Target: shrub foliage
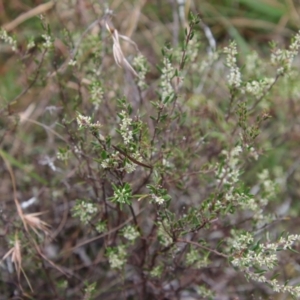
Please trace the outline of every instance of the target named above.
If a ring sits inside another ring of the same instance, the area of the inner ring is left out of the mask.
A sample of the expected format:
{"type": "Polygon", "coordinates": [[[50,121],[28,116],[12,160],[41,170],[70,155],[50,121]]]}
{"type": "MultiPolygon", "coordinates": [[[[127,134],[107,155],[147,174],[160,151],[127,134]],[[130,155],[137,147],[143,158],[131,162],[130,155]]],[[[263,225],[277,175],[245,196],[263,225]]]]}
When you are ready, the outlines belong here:
{"type": "Polygon", "coordinates": [[[149,53],[142,38],[151,36],[146,28],[137,29],[133,37],[116,29],[111,11],[93,7],[101,16],[83,30],[75,29],[67,8],[62,2],[56,4],[55,17],[42,16],[34,21],[41,25],[36,38],[15,35],[3,28],[0,35],[11,69],[7,74],[7,87],[1,86],[0,130],[1,182],[1,277],[0,290],[8,297],[13,295],[30,299],[260,299],[280,293],[300,298],[299,273],[295,263],[300,236],[292,225],[300,206],[292,200],[298,195],[297,125],[299,105],[299,69],[292,64],[300,49],[300,33],[296,34],[286,48],[271,43],[269,59],[264,59],[255,51],[240,56],[238,46],[233,40],[225,47],[216,48],[212,33],[196,14],[191,13],[183,20],[175,43],[168,42],[168,34],[153,41],[153,54],[149,53]],[[65,14],[63,21],[59,22],[54,18],[65,14]],[[157,46],[162,52],[154,52],[157,46]]]}

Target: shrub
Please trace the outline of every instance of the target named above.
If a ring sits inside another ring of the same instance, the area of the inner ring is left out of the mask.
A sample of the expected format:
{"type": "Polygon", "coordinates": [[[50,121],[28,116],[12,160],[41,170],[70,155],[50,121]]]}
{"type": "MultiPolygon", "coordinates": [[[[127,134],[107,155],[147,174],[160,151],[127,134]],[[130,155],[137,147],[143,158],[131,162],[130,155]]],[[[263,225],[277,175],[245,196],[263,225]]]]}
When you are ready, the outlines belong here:
{"type": "Polygon", "coordinates": [[[162,45],[157,69],[130,38],[122,35],[110,22],[111,11],[107,11],[80,36],[66,25],[59,34],[55,25],[42,18],[43,29],[38,40],[29,39],[24,49],[18,48],[17,38],[1,30],[1,38],[14,52],[23,73],[21,77],[25,87],[12,101],[8,97],[1,107],[1,143],[3,200],[1,206],[2,239],[6,242],[0,247],[3,253],[1,290],[6,293],[37,299],[185,299],[255,299],[285,292],[296,298],[300,296],[300,288],[297,284],[296,252],[300,235],[286,232],[288,219],[297,213],[298,206],[290,207],[289,181],[297,166],[294,138],[285,136],[296,130],[291,122],[298,117],[290,111],[293,105],[297,111],[299,70],[292,65],[300,46],[300,33],[296,34],[286,50],[272,43],[270,60],[266,61],[253,51],[239,60],[239,51],[235,42],[220,50],[215,49],[215,42],[209,30],[196,15],[191,13],[180,46],[162,45]],[[32,103],[20,112],[16,112],[26,95],[32,103]],[[204,34],[198,30],[199,24],[205,27],[204,34]]]}

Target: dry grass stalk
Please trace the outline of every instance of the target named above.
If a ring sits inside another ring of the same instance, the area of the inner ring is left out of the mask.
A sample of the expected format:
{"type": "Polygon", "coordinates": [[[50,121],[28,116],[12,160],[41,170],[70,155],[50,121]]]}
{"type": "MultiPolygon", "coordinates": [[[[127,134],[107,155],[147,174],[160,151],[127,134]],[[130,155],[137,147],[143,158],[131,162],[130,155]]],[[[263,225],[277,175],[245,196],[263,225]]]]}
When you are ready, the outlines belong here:
{"type": "Polygon", "coordinates": [[[113,41],[113,54],[116,64],[120,67],[122,67],[130,71],[134,76],[139,77],[137,73],[130,64],[125,57],[121,48],[120,42],[119,39],[120,37],[125,40],[135,45],[136,46],[134,42],[129,38],[125,36],[121,35],[120,36],[118,32],[116,29],[109,26],[108,22],[105,23],[107,29],[110,33],[112,37],[113,41]]]}
{"type": "Polygon", "coordinates": [[[20,273],[22,269],[21,265],[22,263],[22,259],[20,242],[16,234],[15,239],[14,246],[5,254],[1,260],[2,261],[6,259],[10,256],[11,256],[11,260],[13,263],[17,272],[18,276],[19,279],[20,277],[20,273]]]}
{"type": "Polygon", "coordinates": [[[6,259],[10,256],[11,258],[11,262],[14,264],[16,272],[17,272],[18,280],[20,280],[20,278],[21,272],[22,272],[30,288],[32,292],[33,290],[29,280],[26,275],[22,267],[22,257],[20,240],[18,238],[16,233],[15,237],[14,246],[5,254],[1,260],[1,262],[6,259]]]}

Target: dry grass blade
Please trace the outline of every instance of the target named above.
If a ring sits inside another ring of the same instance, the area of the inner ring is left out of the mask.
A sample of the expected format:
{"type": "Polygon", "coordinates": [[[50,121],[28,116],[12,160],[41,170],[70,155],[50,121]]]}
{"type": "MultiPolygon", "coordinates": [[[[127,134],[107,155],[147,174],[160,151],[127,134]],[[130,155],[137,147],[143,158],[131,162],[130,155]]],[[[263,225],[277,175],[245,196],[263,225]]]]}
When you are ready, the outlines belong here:
{"type": "Polygon", "coordinates": [[[4,260],[10,256],[11,256],[11,261],[13,262],[18,275],[19,280],[20,278],[20,274],[22,269],[21,264],[22,264],[22,260],[21,249],[19,240],[15,236],[15,241],[14,245],[3,257],[1,261],[4,260]]]}
{"type": "Polygon", "coordinates": [[[22,260],[21,249],[20,242],[16,237],[15,239],[15,243],[13,249],[12,247],[13,251],[11,253],[11,257],[12,261],[14,264],[18,274],[19,279],[20,278],[20,274],[22,267],[21,268],[22,260]]]}
{"type": "MultiPolygon", "coordinates": [[[[125,57],[121,48],[118,31],[115,29],[110,27],[108,23],[106,21],[106,27],[112,36],[113,40],[113,55],[117,65],[120,67],[122,67],[130,71],[134,76],[139,77],[139,76],[137,73],[130,64],[125,57]]],[[[126,37],[126,40],[129,41],[129,40],[134,44],[130,39],[126,37]]],[[[124,39],[125,39],[123,36],[121,37],[124,39]]]]}
{"type": "Polygon", "coordinates": [[[17,235],[15,235],[15,237],[14,246],[5,254],[1,260],[2,261],[6,259],[10,256],[11,258],[11,260],[15,267],[17,273],[19,281],[20,279],[21,272],[22,272],[31,290],[32,291],[33,291],[32,287],[22,267],[22,260],[21,245],[19,240],[17,237],[17,235]]]}
{"type": "Polygon", "coordinates": [[[50,230],[49,231],[50,226],[39,218],[36,216],[38,216],[44,213],[42,212],[32,213],[28,214],[24,214],[20,205],[18,201],[16,199],[15,203],[17,207],[18,214],[22,221],[25,229],[28,233],[30,227],[37,235],[38,233],[37,229],[38,230],[42,231],[45,234],[49,234],[50,230]]]}
{"type": "Polygon", "coordinates": [[[39,218],[36,216],[43,214],[43,212],[38,212],[40,213],[23,214],[23,220],[25,228],[28,232],[28,225],[37,235],[38,233],[37,229],[38,230],[42,231],[45,234],[49,234],[50,225],[43,221],[39,218]]]}

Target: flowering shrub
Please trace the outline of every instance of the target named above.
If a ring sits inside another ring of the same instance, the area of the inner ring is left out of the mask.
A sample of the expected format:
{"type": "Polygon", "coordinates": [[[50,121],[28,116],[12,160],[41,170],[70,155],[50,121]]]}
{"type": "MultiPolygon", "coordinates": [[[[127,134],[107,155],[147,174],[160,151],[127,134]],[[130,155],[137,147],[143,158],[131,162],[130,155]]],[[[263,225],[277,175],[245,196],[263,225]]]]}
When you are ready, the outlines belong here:
{"type": "Polygon", "coordinates": [[[291,146],[288,159],[274,160],[272,151],[285,141],[280,138],[297,129],[284,118],[291,101],[299,96],[299,69],[293,62],[300,49],[300,33],[296,34],[287,50],[272,44],[270,62],[263,61],[255,51],[246,55],[243,68],[236,42],[232,41],[224,49],[215,49],[215,42],[209,28],[199,31],[200,18],[191,13],[178,47],[162,44],[156,68],[143,53],[143,47],[115,29],[108,9],[80,36],[66,26],[64,36],[57,36],[53,25],[41,19],[44,30],[40,35],[42,42],[29,40],[23,50],[17,47],[18,37],[11,36],[3,29],[0,34],[1,41],[10,47],[21,66],[29,65],[30,78],[26,79],[24,90],[13,99],[17,104],[25,94],[38,91],[39,103],[33,102],[18,114],[12,110],[13,102],[7,99],[0,109],[2,119],[0,152],[4,176],[3,185],[7,193],[2,202],[2,258],[3,280],[0,286],[4,293],[45,300],[45,290],[51,299],[259,299],[273,296],[278,293],[300,298],[299,272],[295,265],[300,237],[287,223],[300,209],[291,209],[287,180],[295,173],[294,182],[300,178],[296,170],[299,163],[291,164],[298,152],[291,146]],[[63,57],[56,55],[62,38],[64,45],[63,57]],[[93,36],[95,28],[102,34],[93,36]],[[28,58],[30,48],[34,54],[28,58]]]}

